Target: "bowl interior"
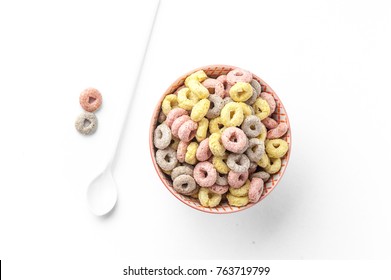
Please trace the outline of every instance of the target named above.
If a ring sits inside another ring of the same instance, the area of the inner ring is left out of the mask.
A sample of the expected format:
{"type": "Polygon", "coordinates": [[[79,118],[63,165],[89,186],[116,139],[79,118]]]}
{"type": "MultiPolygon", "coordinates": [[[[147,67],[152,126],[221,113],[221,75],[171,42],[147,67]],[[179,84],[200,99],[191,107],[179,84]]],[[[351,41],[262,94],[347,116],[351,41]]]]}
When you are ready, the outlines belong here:
{"type": "Polygon", "coordinates": [[[290,154],[291,146],[291,131],[287,114],[283,105],[278,97],[268,84],[254,74],[253,75],[254,79],[258,80],[262,86],[262,90],[272,94],[276,102],[276,109],[272,116],[279,122],[286,122],[290,128],[283,138],[289,144],[289,149],[286,155],[282,159],[282,166],[279,172],[271,176],[267,183],[265,185],[264,190],[260,199],[257,203],[250,203],[243,207],[234,207],[225,202],[217,207],[212,208],[204,207],[195,199],[191,197],[182,195],[176,192],[172,187],[172,181],[169,175],[165,174],[156,163],[155,156],[156,149],[153,144],[153,132],[156,127],[162,101],[166,95],[174,93],[180,86],[184,85],[184,82],[187,76],[199,70],[204,70],[208,77],[217,78],[218,76],[226,74],[237,67],[224,65],[213,65],[209,66],[203,67],[194,70],[180,77],[168,88],[159,101],[153,115],[151,123],[149,139],[150,148],[152,160],[157,173],[163,183],[172,194],[181,201],[189,206],[198,210],[210,213],[230,213],[240,211],[248,208],[258,203],[262,200],[275,188],[282,177],[287,166],[290,154]]]}

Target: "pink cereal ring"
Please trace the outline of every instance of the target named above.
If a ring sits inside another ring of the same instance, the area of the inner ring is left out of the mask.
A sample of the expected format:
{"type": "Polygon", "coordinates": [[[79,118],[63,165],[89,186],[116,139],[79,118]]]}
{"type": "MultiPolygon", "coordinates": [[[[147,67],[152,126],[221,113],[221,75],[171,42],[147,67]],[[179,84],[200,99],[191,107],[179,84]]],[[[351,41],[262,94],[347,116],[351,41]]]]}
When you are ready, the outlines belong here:
{"type": "Polygon", "coordinates": [[[209,147],[209,138],[205,138],[207,139],[202,140],[199,145],[196,152],[196,157],[198,161],[203,162],[201,161],[206,161],[210,158],[212,154],[209,147]]]}
{"type": "Polygon", "coordinates": [[[246,182],[248,178],[248,172],[235,172],[231,170],[228,174],[228,184],[233,188],[239,188],[243,186],[246,182]]]}
{"type": "Polygon", "coordinates": [[[170,127],[171,127],[174,121],[178,118],[183,115],[188,115],[188,112],[185,110],[181,108],[175,108],[170,111],[169,112],[165,121],[167,126],[170,127]]]}
{"type": "Polygon", "coordinates": [[[187,122],[186,121],[190,120],[190,117],[188,115],[184,115],[179,117],[172,123],[171,128],[172,135],[176,137],[176,138],[180,138],[178,136],[178,132],[183,123],[187,122]]]}
{"type": "Polygon", "coordinates": [[[262,179],[254,177],[251,181],[248,195],[249,199],[249,201],[254,203],[258,201],[260,198],[263,192],[264,187],[264,183],[262,179]]]}
{"type": "Polygon", "coordinates": [[[214,185],[217,179],[217,172],[212,163],[211,163],[207,161],[203,161],[205,162],[200,162],[195,166],[193,174],[195,181],[202,187],[210,187],[214,185]]]}
{"type": "Polygon", "coordinates": [[[276,107],[276,103],[274,99],[274,98],[271,93],[267,92],[261,92],[260,97],[265,100],[268,104],[270,108],[270,112],[269,116],[270,115],[275,111],[276,107]]]}
{"type": "Polygon", "coordinates": [[[230,95],[229,96],[229,91],[232,86],[228,84],[227,79],[227,75],[222,75],[216,78],[218,79],[215,79],[219,81],[223,84],[224,92],[224,97],[229,97],[230,95]]]}
{"type": "Polygon", "coordinates": [[[268,131],[267,135],[267,139],[274,139],[281,138],[288,130],[288,125],[285,123],[279,123],[277,127],[268,131]]]}
{"type": "Polygon", "coordinates": [[[247,148],[248,144],[248,139],[245,134],[242,130],[236,127],[227,127],[223,132],[221,138],[223,146],[229,151],[233,152],[234,153],[243,153],[243,151],[247,148]]]}
{"type": "Polygon", "coordinates": [[[86,89],[80,94],[79,101],[81,106],[85,111],[92,112],[96,111],[101,105],[102,103],[102,97],[100,92],[96,89],[91,87],[86,89]]]}
{"type": "Polygon", "coordinates": [[[189,144],[188,142],[180,141],[177,148],[177,157],[178,161],[182,163],[185,162],[185,157],[187,150],[187,148],[189,144]]]}
{"type": "Polygon", "coordinates": [[[209,78],[204,81],[203,81],[202,85],[207,88],[210,94],[215,94],[221,97],[222,98],[224,98],[225,94],[223,83],[216,79],[209,78]]]}
{"type": "Polygon", "coordinates": [[[278,122],[275,120],[269,117],[266,118],[261,121],[265,126],[268,129],[273,129],[277,127],[278,126],[278,122]]]}
{"type": "Polygon", "coordinates": [[[253,77],[251,73],[245,70],[238,68],[236,68],[228,73],[227,76],[227,82],[231,85],[233,85],[238,82],[250,83],[252,81],[253,77]]]}
{"type": "Polygon", "coordinates": [[[178,131],[178,138],[183,141],[188,142],[189,142],[195,137],[198,126],[197,122],[195,122],[192,120],[188,120],[181,125],[178,131]]]}
{"type": "Polygon", "coordinates": [[[229,186],[227,185],[223,186],[215,184],[208,189],[214,193],[219,194],[221,195],[227,192],[228,192],[229,188],[229,186]]]}

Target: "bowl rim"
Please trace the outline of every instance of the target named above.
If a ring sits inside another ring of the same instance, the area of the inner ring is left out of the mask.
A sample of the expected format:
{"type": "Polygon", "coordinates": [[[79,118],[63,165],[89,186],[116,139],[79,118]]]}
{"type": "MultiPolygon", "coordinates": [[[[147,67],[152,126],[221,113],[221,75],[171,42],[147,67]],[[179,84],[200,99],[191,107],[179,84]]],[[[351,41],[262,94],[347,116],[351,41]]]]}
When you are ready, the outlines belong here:
{"type": "Polygon", "coordinates": [[[250,208],[258,204],[272,192],[277,186],[283,177],[288,166],[292,148],[292,134],[291,125],[288,114],[283,103],[279,97],[271,87],[262,79],[258,76],[251,72],[254,77],[265,85],[272,91],[273,95],[277,96],[278,100],[282,107],[285,112],[285,116],[286,120],[289,125],[289,149],[286,155],[286,159],[285,168],[281,171],[280,176],[278,180],[271,190],[265,195],[260,198],[256,203],[250,203],[245,206],[236,208],[229,211],[213,212],[197,206],[188,203],[177,196],[175,190],[170,186],[166,184],[165,176],[158,166],[155,157],[155,148],[153,142],[153,134],[156,127],[156,120],[161,109],[161,104],[166,95],[171,94],[173,85],[177,84],[177,83],[196,71],[203,70],[213,67],[218,67],[231,69],[240,68],[235,66],[223,64],[212,64],[198,67],[182,75],[172,82],[159,99],[153,111],[152,117],[150,123],[149,136],[149,140],[150,156],[156,172],[160,180],[173,196],[187,206],[197,210],[203,212],[210,214],[228,214],[240,212],[250,208]]]}

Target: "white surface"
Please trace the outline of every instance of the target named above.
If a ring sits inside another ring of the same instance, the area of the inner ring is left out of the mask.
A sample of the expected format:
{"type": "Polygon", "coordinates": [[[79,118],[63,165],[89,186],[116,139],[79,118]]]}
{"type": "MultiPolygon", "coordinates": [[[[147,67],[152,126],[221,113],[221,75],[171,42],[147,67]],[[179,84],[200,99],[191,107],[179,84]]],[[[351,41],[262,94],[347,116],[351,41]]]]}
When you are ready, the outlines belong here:
{"type": "MultiPolygon", "coordinates": [[[[8,262],[7,267],[15,270],[22,262],[26,269],[18,277],[37,272],[46,280],[64,262],[73,260],[68,272],[63,271],[64,278],[76,271],[85,277],[94,260],[113,262],[117,259],[170,258],[178,259],[249,258],[270,259],[390,259],[391,239],[389,164],[391,131],[388,111],[390,102],[389,79],[391,60],[391,9],[386,1],[274,1],[163,1],[139,88],[113,175],[119,186],[119,200],[115,213],[100,220],[88,211],[85,198],[87,184],[106,162],[106,154],[111,152],[110,141],[126,104],[122,99],[129,95],[144,45],[153,12],[152,4],[116,2],[60,5],[34,3],[0,2],[0,88],[1,102],[0,119],[2,131],[0,142],[0,259],[8,262]],[[232,64],[248,69],[263,78],[279,95],[288,111],[292,127],[293,151],[285,176],[272,194],[259,205],[243,212],[231,215],[214,215],[198,212],[182,204],[165,189],[154,172],[149,155],[148,136],[150,117],[159,97],[178,76],[196,67],[216,63],[232,64]],[[73,128],[74,119],[81,110],[78,103],[78,93],[87,86],[94,86],[103,92],[104,106],[97,114],[100,122],[97,134],[92,137],[82,137],[73,128]]],[[[96,272],[97,279],[109,276],[96,272]]]]}

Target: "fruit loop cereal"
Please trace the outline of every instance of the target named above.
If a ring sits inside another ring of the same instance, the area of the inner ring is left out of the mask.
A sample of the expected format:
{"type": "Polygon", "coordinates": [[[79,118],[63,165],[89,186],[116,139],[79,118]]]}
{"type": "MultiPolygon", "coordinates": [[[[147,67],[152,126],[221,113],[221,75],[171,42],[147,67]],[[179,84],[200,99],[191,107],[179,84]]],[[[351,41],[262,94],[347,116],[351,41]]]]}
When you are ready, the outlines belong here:
{"type": "Polygon", "coordinates": [[[156,162],[175,191],[192,201],[197,200],[201,207],[212,208],[227,204],[233,207],[242,207],[256,203],[264,196],[273,177],[279,174],[290,146],[285,137],[289,132],[288,122],[282,120],[279,115],[278,99],[274,100],[273,91],[251,72],[238,68],[231,68],[228,72],[207,75],[203,70],[196,71],[182,79],[164,98],[156,115],[152,136],[152,140],[156,162]]]}
{"type": "Polygon", "coordinates": [[[101,106],[102,102],[102,98],[101,94],[97,89],[93,88],[86,88],[80,95],[79,101],[81,106],[85,111],[92,112],[96,111],[101,106]]]}

